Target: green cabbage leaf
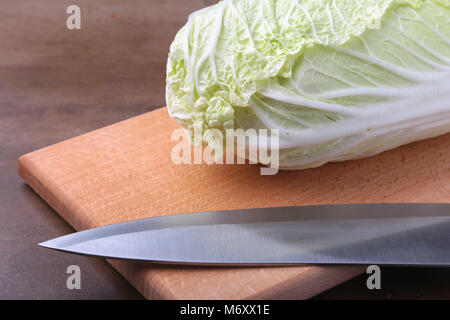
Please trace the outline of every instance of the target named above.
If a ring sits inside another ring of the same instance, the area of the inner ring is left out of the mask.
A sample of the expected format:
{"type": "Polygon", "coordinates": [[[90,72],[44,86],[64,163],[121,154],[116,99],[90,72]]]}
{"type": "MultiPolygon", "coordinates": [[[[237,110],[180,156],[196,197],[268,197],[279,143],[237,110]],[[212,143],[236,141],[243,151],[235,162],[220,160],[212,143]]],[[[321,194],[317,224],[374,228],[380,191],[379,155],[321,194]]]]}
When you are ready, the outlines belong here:
{"type": "Polygon", "coordinates": [[[186,25],[178,32],[171,46],[167,65],[166,98],[170,115],[191,132],[196,128],[207,129],[279,129],[280,167],[286,169],[317,167],[329,161],[340,161],[370,156],[404,144],[444,134],[450,131],[450,0],[226,0],[191,14],[186,25]]]}

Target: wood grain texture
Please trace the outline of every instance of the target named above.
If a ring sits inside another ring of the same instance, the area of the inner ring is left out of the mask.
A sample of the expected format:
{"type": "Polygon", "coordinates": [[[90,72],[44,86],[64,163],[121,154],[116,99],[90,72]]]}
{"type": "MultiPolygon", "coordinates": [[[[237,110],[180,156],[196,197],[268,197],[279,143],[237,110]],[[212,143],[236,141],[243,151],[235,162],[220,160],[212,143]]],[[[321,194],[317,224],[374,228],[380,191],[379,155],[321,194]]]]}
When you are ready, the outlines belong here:
{"type": "MultiPolygon", "coordinates": [[[[203,211],[277,206],[339,203],[402,202],[448,202],[450,191],[450,135],[418,142],[366,159],[326,165],[316,169],[297,171],[284,171],[275,176],[260,176],[258,165],[174,165],[170,159],[171,148],[177,143],[170,140],[171,132],[179,126],[167,116],[167,109],[163,108],[22,156],[19,160],[19,173],[57,212],[77,230],[82,230],[108,224],[159,215],[203,211]]],[[[146,263],[110,260],[111,264],[121,273],[147,298],[190,299],[308,298],[362,272],[363,267],[316,267],[230,268],[209,268],[151,265],[146,263]]]]}

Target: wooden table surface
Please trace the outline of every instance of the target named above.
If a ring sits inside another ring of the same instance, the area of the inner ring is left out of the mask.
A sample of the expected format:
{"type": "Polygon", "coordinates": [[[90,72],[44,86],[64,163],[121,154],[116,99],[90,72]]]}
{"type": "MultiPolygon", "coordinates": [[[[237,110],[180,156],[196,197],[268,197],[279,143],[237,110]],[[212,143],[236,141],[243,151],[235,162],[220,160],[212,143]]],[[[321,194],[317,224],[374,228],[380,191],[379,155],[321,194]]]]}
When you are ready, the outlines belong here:
{"type": "MultiPolygon", "coordinates": [[[[17,158],[21,155],[40,148],[154,109],[164,105],[164,70],[169,44],[178,28],[184,24],[188,13],[215,1],[195,0],[131,0],[126,2],[119,0],[78,0],[74,1],[58,0],[2,0],[0,4],[0,151],[0,299],[75,299],[137,299],[142,298],[123,278],[101,259],[76,256],[51,251],[35,246],[39,242],[74,231],[21,180],[17,173],[17,158]],[[70,31],[65,28],[66,9],[69,4],[78,4],[82,11],[82,30],[70,31]],[[82,272],[82,290],[68,290],[66,286],[66,268],[70,265],[79,265],[82,272]]],[[[382,291],[368,291],[365,286],[366,276],[362,275],[320,295],[316,299],[377,298],[450,298],[450,270],[426,268],[382,268],[382,291]]]]}

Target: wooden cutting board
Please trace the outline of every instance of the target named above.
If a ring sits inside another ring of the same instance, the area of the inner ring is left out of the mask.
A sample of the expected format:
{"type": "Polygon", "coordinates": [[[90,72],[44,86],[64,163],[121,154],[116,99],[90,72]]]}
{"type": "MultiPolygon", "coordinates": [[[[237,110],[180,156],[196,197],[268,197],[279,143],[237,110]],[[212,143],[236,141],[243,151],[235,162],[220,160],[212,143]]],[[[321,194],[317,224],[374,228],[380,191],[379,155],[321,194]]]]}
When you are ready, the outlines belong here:
{"type": "MultiPolygon", "coordinates": [[[[168,117],[166,107],[21,156],[19,160],[19,173],[37,193],[77,230],[82,230],[108,224],[153,216],[201,211],[278,206],[340,203],[398,202],[448,202],[450,193],[450,134],[405,146],[368,159],[330,164],[316,169],[280,172],[275,176],[260,176],[259,165],[174,165],[169,157],[175,143],[170,140],[171,132],[179,126],[168,117]]],[[[359,274],[364,271],[364,267],[317,267],[223,268],[168,266],[137,262],[110,260],[108,261],[148,299],[247,299],[308,298],[359,274]]]]}

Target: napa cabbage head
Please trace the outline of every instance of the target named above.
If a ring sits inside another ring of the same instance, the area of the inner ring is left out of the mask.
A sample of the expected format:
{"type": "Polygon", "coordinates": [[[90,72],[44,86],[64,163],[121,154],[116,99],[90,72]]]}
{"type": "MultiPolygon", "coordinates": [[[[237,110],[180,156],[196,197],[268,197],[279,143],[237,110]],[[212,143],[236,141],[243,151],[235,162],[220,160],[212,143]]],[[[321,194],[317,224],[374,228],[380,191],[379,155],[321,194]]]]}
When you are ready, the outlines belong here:
{"type": "Polygon", "coordinates": [[[191,14],[186,25],[179,31],[171,45],[167,67],[166,98],[170,115],[191,132],[196,128],[205,129],[279,129],[280,167],[286,169],[315,167],[330,161],[338,161],[366,157],[410,142],[444,134],[450,131],[450,0],[226,0],[191,14]]]}

